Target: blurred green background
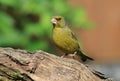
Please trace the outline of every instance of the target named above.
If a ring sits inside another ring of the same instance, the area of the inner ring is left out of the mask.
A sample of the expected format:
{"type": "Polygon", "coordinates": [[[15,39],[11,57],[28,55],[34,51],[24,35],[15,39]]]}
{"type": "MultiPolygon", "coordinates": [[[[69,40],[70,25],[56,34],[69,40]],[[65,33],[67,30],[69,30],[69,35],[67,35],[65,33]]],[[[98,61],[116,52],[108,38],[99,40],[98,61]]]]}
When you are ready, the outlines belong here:
{"type": "Polygon", "coordinates": [[[51,45],[52,44],[51,42],[52,24],[51,25],[50,20],[53,16],[57,15],[61,15],[64,16],[67,21],[70,25],[70,26],[74,26],[84,28],[89,28],[90,24],[91,25],[90,21],[88,21],[86,17],[86,13],[85,9],[81,6],[73,7],[73,6],[69,4],[67,0],[0,0],[0,47],[10,47],[24,49],[32,51],[37,50],[43,50],[49,52],[54,52],[54,51],[51,45]]]}

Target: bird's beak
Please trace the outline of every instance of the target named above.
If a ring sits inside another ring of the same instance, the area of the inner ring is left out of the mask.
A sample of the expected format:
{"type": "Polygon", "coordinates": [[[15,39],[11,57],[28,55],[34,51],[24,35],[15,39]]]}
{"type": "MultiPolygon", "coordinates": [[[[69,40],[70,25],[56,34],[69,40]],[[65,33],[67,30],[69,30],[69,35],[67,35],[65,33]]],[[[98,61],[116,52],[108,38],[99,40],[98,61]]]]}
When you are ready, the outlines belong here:
{"type": "Polygon", "coordinates": [[[52,18],[51,21],[53,24],[57,24],[57,20],[54,18],[52,18]]]}

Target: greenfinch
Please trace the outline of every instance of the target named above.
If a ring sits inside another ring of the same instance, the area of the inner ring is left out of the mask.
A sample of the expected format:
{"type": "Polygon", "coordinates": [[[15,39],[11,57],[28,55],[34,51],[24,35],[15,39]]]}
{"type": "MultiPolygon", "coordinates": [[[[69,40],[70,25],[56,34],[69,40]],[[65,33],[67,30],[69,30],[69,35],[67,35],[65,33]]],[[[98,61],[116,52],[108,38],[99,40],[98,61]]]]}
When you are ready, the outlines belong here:
{"type": "Polygon", "coordinates": [[[53,24],[52,36],[53,40],[57,47],[61,49],[65,54],[66,55],[71,54],[75,54],[79,55],[81,59],[83,62],[87,60],[87,59],[92,60],[94,60],[81,52],[79,43],[75,35],[72,31],[67,25],[64,19],[64,17],[60,16],[55,16],[51,19],[51,23],[53,24]]]}

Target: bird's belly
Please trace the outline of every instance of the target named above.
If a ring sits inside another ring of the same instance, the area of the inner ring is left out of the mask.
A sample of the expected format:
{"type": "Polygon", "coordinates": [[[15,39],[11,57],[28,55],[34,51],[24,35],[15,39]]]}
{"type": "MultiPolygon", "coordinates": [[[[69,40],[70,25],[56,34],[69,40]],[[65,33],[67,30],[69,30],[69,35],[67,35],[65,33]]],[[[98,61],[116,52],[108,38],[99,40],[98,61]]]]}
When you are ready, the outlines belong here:
{"type": "Polygon", "coordinates": [[[78,43],[71,38],[73,37],[71,37],[67,34],[63,32],[58,34],[53,34],[53,39],[55,43],[60,49],[66,53],[71,53],[75,52],[78,48],[78,43]]]}

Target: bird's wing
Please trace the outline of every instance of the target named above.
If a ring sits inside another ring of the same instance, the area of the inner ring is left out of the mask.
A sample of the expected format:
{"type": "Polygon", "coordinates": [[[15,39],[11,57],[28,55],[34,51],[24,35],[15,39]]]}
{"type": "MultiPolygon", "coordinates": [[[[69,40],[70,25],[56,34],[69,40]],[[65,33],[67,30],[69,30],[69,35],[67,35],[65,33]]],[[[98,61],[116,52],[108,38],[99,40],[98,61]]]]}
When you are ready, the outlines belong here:
{"type": "Polygon", "coordinates": [[[78,42],[78,39],[77,38],[70,28],[68,28],[69,36],[70,34],[71,38],[77,42],[78,42]]]}
{"type": "Polygon", "coordinates": [[[77,39],[74,33],[72,31],[71,33],[71,37],[75,40],[77,41],[77,39]]]}
{"type": "Polygon", "coordinates": [[[74,33],[73,33],[71,29],[69,29],[69,34],[73,41],[77,44],[78,44],[78,48],[79,47],[79,43],[77,38],[74,33]]]}

